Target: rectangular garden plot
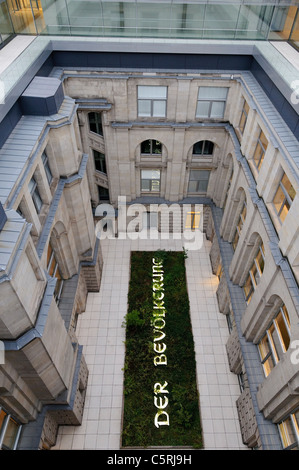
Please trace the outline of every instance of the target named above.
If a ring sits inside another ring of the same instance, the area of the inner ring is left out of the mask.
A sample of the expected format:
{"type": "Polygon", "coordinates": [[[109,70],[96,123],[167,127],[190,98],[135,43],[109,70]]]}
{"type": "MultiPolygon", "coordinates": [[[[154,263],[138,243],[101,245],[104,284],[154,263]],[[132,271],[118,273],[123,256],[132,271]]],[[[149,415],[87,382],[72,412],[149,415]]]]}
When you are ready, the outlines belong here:
{"type": "Polygon", "coordinates": [[[131,274],[128,298],[128,311],[125,322],[126,332],[126,351],[124,371],[124,405],[122,443],[122,447],[177,446],[185,446],[199,448],[203,448],[199,408],[199,400],[196,381],[196,368],[193,338],[189,310],[189,302],[186,283],[185,262],[185,252],[176,252],[159,251],[155,252],[131,252],[131,274]]]}

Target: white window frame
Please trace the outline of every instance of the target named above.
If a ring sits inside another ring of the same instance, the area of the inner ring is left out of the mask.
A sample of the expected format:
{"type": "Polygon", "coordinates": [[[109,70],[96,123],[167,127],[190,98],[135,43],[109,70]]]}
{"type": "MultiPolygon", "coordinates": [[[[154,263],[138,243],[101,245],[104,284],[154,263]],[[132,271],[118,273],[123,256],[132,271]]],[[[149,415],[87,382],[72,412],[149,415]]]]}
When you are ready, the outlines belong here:
{"type": "Polygon", "coordinates": [[[152,117],[161,118],[166,117],[167,113],[167,100],[168,90],[167,86],[143,85],[138,85],[137,90],[137,113],[139,117],[152,117]],[[161,113],[156,111],[157,106],[162,105],[164,104],[164,109],[161,113]],[[144,107],[145,103],[148,107],[148,111],[146,112],[141,110],[142,104],[144,107]],[[161,92],[159,97],[159,93],[154,93],[158,91],[159,88],[161,92]],[[152,89],[152,94],[150,93],[152,89]]]}
{"type": "Polygon", "coordinates": [[[227,99],[229,88],[227,87],[202,86],[200,86],[198,90],[197,104],[196,109],[196,118],[201,119],[207,118],[216,119],[223,119],[224,117],[227,99]],[[213,95],[212,90],[216,89],[221,90],[226,90],[225,96],[217,98],[212,96],[213,95]],[[217,113],[214,114],[213,108],[214,108],[216,104],[222,104],[222,110],[221,114],[217,113]],[[200,112],[200,106],[204,103],[207,107],[207,112],[205,113],[200,112]],[[200,96],[203,89],[206,90],[206,96],[200,96]],[[209,96],[209,90],[211,94],[209,96]]]}
{"type": "Polygon", "coordinates": [[[150,193],[159,194],[161,190],[161,170],[156,168],[155,169],[143,168],[145,169],[141,169],[140,176],[140,185],[141,193],[150,193]],[[144,178],[143,179],[142,174],[144,171],[159,172],[159,180],[152,177],[153,178],[144,178]],[[150,189],[143,189],[142,186],[142,181],[146,181],[150,181],[150,189]],[[158,189],[156,191],[154,188],[155,184],[152,183],[155,181],[159,181],[158,189]]]}
{"type": "Polygon", "coordinates": [[[37,182],[36,181],[34,176],[33,175],[29,183],[29,190],[35,207],[37,214],[39,214],[43,205],[43,201],[39,191],[37,182]]]}

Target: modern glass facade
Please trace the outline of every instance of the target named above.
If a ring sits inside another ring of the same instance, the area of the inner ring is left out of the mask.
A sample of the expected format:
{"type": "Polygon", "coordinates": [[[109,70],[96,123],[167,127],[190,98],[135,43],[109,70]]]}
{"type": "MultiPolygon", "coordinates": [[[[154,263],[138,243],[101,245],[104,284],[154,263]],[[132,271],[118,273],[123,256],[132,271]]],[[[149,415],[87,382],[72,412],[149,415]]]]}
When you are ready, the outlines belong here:
{"type": "Polygon", "coordinates": [[[299,46],[299,26],[298,1],[277,0],[273,1],[241,0],[220,1],[214,0],[206,1],[196,0],[153,0],[149,1],[137,0],[114,1],[88,0],[0,0],[0,42],[5,41],[11,34],[33,34],[114,37],[172,38],[191,39],[234,39],[269,40],[290,40],[299,46]]]}

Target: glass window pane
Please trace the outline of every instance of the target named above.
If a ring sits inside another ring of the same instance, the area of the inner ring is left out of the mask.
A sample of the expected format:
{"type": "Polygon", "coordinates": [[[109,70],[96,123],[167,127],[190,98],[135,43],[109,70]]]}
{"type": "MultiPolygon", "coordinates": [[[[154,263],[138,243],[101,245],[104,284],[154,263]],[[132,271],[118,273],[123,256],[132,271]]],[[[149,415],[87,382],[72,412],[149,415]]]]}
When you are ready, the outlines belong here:
{"type": "Polygon", "coordinates": [[[17,435],[19,426],[12,418],[10,418],[6,430],[2,445],[6,448],[9,449],[13,449],[17,435]]]}
{"type": "Polygon", "coordinates": [[[149,100],[138,100],[138,115],[142,117],[147,117],[151,116],[151,101],[149,100]]]}
{"type": "Polygon", "coordinates": [[[203,154],[206,155],[212,155],[213,153],[214,146],[213,142],[209,141],[204,141],[204,145],[203,154]]]}
{"type": "Polygon", "coordinates": [[[2,409],[0,409],[0,433],[1,431],[1,430],[5,421],[5,419],[7,415],[7,413],[2,409]]]}
{"type": "Polygon", "coordinates": [[[197,181],[189,181],[188,190],[188,192],[197,192],[197,181]]]}
{"type": "Polygon", "coordinates": [[[224,114],[225,104],[225,102],[213,102],[212,104],[211,113],[210,117],[215,118],[223,118],[224,114]]]}
{"type": "Polygon", "coordinates": [[[162,145],[160,141],[153,140],[152,143],[152,153],[155,154],[161,154],[162,152],[162,145]]]}
{"type": "Polygon", "coordinates": [[[146,140],[141,143],[141,153],[144,154],[150,154],[151,152],[151,142],[150,140],[146,140]]]}
{"type": "Polygon", "coordinates": [[[214,100],[226,100],[227,94],[228,89],[224,87],[199,87],[198,96],[199,100],[203,98],[205,99],[214,100]]]}
{"type": "Polygon", "coordinates": [[[153,101],[153,116],[158,117],[165,117],[166,115],[166,102],[164,101],[153,101]]]}
{"type": "Polygon", "coordinates": [[[210,102],[208,101],[198,101],[197,106],[196,113],[196,117],[209,117],[210,106],[210,102]]]}
{"type": "Polygon", "coordinates": [[[288,195],[292,201],[294,200],[296,193],[296,192],[293,187],[291,183],[285,173],[281,181],[284,187],[285,188],[288,195]]]}
{"type": "Polygon", "coordinates": [[[196,155],[201,155],[203,151],[203,147],[204,141],[198,141],[200,142],[196,142],[193,146],[193,154],[196,155]]]}
{"type": "Polygon", "coordinates": [[[288,330],[283,317],[282,313],[280,312],[276,318],[275,321],[280,337],[281,342],[283,346],[284,352],[287,351],[288,348],[290,343],[290,338],[288,330]]]}
{"type": "Polygon", "coordinates": [[[208,181],[206,180],[200,180],[198,183],[198,191],[201,192],[206,192],[207,190],[208,185],[208,181]]]}
{"type": "Polygon", "coordinates": [[[277,191],[274,197],[273,202],[276,209],[278,213],[279,214],[283,204],[284,204],[285,198],[285,196],[281,187],[279,186],[277,191]]]}
{"type": "Polygon", "coordinates": [[[292,423],[291,417],[286,418],[283,422],[279,424],[279,429],[284,449],[285,448],[296,442],[296,437],[292,423]]]}
{"type": "Polygon", "coordinates": [[[167,87],[163,86],[138,86],[138,98],[141,99],[166,99],[167,95],[167,87]]]}

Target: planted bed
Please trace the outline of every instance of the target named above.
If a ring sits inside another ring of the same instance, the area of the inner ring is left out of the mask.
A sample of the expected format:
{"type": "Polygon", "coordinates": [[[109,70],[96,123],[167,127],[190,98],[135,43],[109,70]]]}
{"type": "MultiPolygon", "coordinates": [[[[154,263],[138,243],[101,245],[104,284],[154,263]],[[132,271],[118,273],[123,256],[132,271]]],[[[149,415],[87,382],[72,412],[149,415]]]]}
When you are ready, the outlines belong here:
{"type": "Polygon", "coordinates": [[[124,325],[126,329],[126,351],[124,371],[124,405],[122,443],[122,447],[175,446],[202,447],[202,439],[196,376],[196,368],[193,338],[190,317],[185,268],[185,252],[156,251],[158,252],[131,252],[131,274],[128,297],[128,311],[124,325]]]}

